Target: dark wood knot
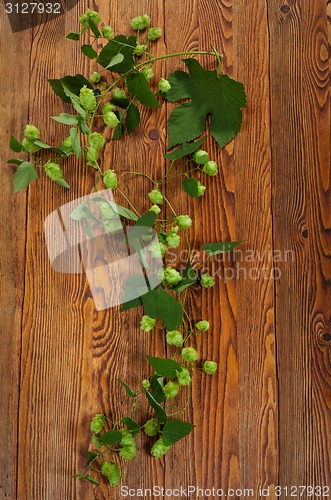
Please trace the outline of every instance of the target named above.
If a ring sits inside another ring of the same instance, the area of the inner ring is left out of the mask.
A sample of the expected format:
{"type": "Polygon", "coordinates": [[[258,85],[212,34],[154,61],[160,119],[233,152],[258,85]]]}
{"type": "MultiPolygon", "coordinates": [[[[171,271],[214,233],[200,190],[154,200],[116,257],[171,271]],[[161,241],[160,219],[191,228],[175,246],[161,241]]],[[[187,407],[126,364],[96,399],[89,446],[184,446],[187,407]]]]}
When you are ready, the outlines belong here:
{"type": "Polygon", "coordinates": [[[308,239],[308,230],[306,229],[305,228],[302,232],[302,237],[306,239],[307,237],[308,239]]]}
{"type": "Polygon", "coordinates": [[[148,135],[151,140],[155,140],[159,139],[160,136],[158,130],[156,129],[151,129],[148,134],[148,135]]]}
{"type": "Polygon", "coordinates": [[[280,9],[283,14],[287,14],[289,13],[291,9],[289,5],[283,4],[285,5],[282,5],[280,9]]]}

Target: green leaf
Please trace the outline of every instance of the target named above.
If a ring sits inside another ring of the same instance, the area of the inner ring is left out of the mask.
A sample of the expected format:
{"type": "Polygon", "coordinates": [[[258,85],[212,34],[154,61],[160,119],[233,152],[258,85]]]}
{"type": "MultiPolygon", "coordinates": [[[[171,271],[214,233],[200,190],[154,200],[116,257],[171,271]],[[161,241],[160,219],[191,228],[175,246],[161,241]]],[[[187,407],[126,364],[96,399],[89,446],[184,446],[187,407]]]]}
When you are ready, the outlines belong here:
{"type": "Polygon", "coordinates": [[[100,483],[90,475],[88,473],[85,477],[85,479],[92,483],[93,484],[97,486],[100,486],[100,483]]]}
{"type": "Polygon", "coordinates": [[[16,159],[11,159],[7,160],[8,165],[9,164],[14,164],[19,165],[24,162],[22,161],[24,160],[16,159]]]}
{"type": "Polygon", "coordinates": [[[205,129],[207,116],[210,115],[210,129],[213,136],[221,148],[236,136],[240,129],[242,118],[241,108],[246,107],[246,98],[243,84],[232,79],[226,75],[218,75],[216,70],[205,70],[195,58],[184,59],[189,72],[177,71],[171,75],[168,79],[172,87],[164,96],[167,100],[174,102],[184,98],[191,98],[190,102],[179,105],[172,112],[168,120],[169,142],[169,148],[179,144],[190,142],[203,133],[205,129]]]}
{"type": "Polygon", "coordinates": [[[98,438],[97,438],[95,434],[92,434],[92,435],[91,439],[93,444],[95,447],[95,448],[99,449],[101,447],[101,443],[98,438]]]}
{"type": "Polygon", "coordinates": [[[95,453],[88,451],[87,454],[87,458],[90,463],[92,461],[97,457],[99,456],[95,453]]]}
{"type": "Polygon", "coordinates": [[[165,445],[169,446],[173,444],[190,434],[190,433],[195,426],[193,424],[176,419],[168,420],[163,428],[162,439],[165,445]]]}
{"type": "Polygon", "coordinates": [[[65,113],[62,113],[58,116],[51,116],[52,119],[60,123],[68,125],[74,125],[78,124],[78,118],[80,118],[76,115],[69,114],[65,113]]]}
{"type": "Polygon", "coordinates": [[[145,77],[143,73],[138,72],[134,73],[131,73],[127,76],[126,81],[128,89],[136,98],[140,102],[145,105],[152,107],[159,107],[159,104],[155,96],[150,89],[148,82],[145,77]]]}
{"type": "Polygon", "coordinates": [[[83,202],[72,211],[69,215],[70,218],[74,220],[79,221],[87,218],[87,215],[85,211],[84,212],[84,207],[87,207],[88,209],[88,204],[85,202],[83,202]]]}
{"type": "Polygon", "coordinates": [[[101,51],[97,60],[98,63],[105,68],[110,64],[115,56],[120,53],[123,55],[123,60],[116,64],[111,66],[111,71],[121,74],[125,73],[130,70],[134,68],[135,62],[133,54],[133,50],[136,45],[136,39],[133,35],[127,38],[123,35],[118,35],[110,40],[101,51]]]}
{"type": "Polygon", "coordinates": [[[57,184],[68,189],[71,189],[69,184],[63,179],[58,179],[60,180],[55,181],[57,184]]]}
{"type": "Polygon", "coordinates": [[[80,90],[84,85],[93,90],[94,88],[90,81],[80,74],[73,76],[65,76],[60,79],[49,79],[48,81],[56,95],[57,95],[65,102],[71,102],[70,97],[65,93],[63,85],[74,95],[79,96],[80,90]]]}
{"type": "Polygon", "coordinates": [[[183,310],[181,304],[178,302],[168,293],[162,288],[154,289],[145,294],[142,298],[143,303],[146,313],[153,318],[157,318],[160,317],[167,330],[172,330],[179,326],[182,322],[183,316],[183,310]]]}
{"type": "Polygon", "coordinates": [[[21,152],[23,148],[21,144],[15,137],[11,136],[9,146],[12,151],[17,152],[21,152]]]}
{"type": "Polygon", "coordinates": [[[65,38],[77,41],[80,39],[80,33],[78,32],[70,32],[65,38]]]}
{"type": "Polygon", "coordinates": [[[137,215],[129,209],[110,201],[102,196],[98,195],[94,195],[91,199],[93,201],[98,201],[107,202],[119,215],[124,217],[130,220],[137,221],[138,219],[137,215]]]}
{"type": "Polygon", "coordinates": [[[135,226],[148,227],[152,227],[156,220],[156,216],[155,212],[151,211],[148,211],[144,214],[136,221],[135,226]]]}
{"type": "Polygon", "coordinates": [[[122,112],[118,111],[114,111],[114,112],[117,117],[119,121],[114,131],[112,136],[112,140],[116,140],[120,138],[123,134],[122,114],[122,112]]]}
{"type": "Polygon", "coordinates": [[[70,130],[70,135],[72,143],[72,147],[74,152],[79,159],[81,158],[81,147],[77,129],[74,127],[73,126],[70,130]]]}
{"type": "Polygon", "coordinates": [[[205,141],[206,137],[204,137],[199,140],[193,143],[184,143],[182,144],[173,151],[170,153],[164,155],[165,158],[170,160],[173,161],[177,160],[195,152],[203,143],[205,141]]]}
{"type": "Polygon", "coordinates": [[[95,59],[98,55],[98,54],[91,45],[87,44],[83,45],[82,44],[81,49],[82,53],[91,59],[95,59]]]}
{"type": "Polygon", "coordinates": [[[36,172],[34,165],[27,161],[23,161],[19,166],[16,171],[14,175],[14,191],[15,193],[21,189],[25,188],[29,185],[31,181],[38,178],[37,170],[36,172]]]}
{"type": "Polygon", "coordinates": [[[182,367],[177,362],[172,359],[162,358],[146,355],[146,357],[153,368],[157,374],[171,379],[176,378],[176,371],[181,371],[182,367]]]}
{"type": "Polygon", "coordinates": [[[82,116],[78,116],[78,126],[80,130],[83,134],[87,135],[91,134],[91,131],[87,124],[86,125],[85,120],[82,116]]]}
{"type": "Polygon", "coordinates": [[[129,388],[129,387],[126,383],[121,380],[117,378],[116,380],[123,386],[125,390],[129,397],[134,398],[138,395],[137,394],[129,388]]]}
{"type": "Polygon", "coordinates": [[[182,292],[183,290],[196,283],[197,281],[197,277],[193,268],[192,267],[190,262],[188,262],[186,267],[182,275],[182,279],[179,283],[179,284],[174,287],[172,287],[172,290],[177,292],[178,293],[182,292]]]}
{"type": "Polygon", "coordinates": [[[124,55],[121,53],[119,53],[115,55],[114,56],[106,67],[105,69],[108,69],[114,66],[115,66],[120,63],[124,60],[124,55]]]}
{"type": "Polygon", "coordinates": [[[135,436],[140,430],[140,426],[130,418],[128,417],[124,417],[121,421],[132,433],[135,436]]]}
{"type": "Polygon", "coordinates": [[[130,100],[127,98],[120,98],[122,99],[116,98],[112,98],[111,101],[111,103],[118,107],[123,108],[121,109],[126,109],[128,108],[130,104],[130,100]]]}
{"type": "Polygon", "coordinates": [[[95,236],[91,225],[87,219],[84,224],[83,228],[88,237],[92,238],[90,239],[95,239],[95,236]]]}
{"type": "Polygon", "coordinates": [[[99,441],[103,444],[108,445],[112,445],[116,443],[120,442],[123,437],[123,434],[119,431],[114,430],[110,430],[99,436],[99,441]]]}
{"type": "Polygon", "coordinates": [[[155,374],[151,377],[150,381],[151,385],[151,393],[155,400],[159,403],[166,401],[166,398],[164,392],[162,388],[163,384],[163,378],[156,374],[155,374]]]}
{"type": "Polygon", "coordinates": [[[196,179],[189,177],[188,177],[184,179],[182,183],[182,187],[185,192],[191,196],[195,198],[198,198],[198,183],[196,179]]]}
{"type": "Polygon", "coordinates": [[[91,18],[89,18],[89,25],[93,33],[97,38],[101,36],[101,34],[96,24],[95,24],[91,18]]]}
{"type": "Polygon", "coordinates": [[[202,245],[203,250],[210,255],[214,255],[228,252],[243,242],[244,241],[237,241],[233,242],[225,242],[206,243],[202,245]]]}
{"type": "Polygon", "coordinates": [[[167,414],[163,408],[154,398],[150,392],[146,391],[144,391],[148,400],[149,403],[155,411],[157,417],[161,424],[166,422],[168,418],[167,414]]]}
{"type": "Polygon", "coordinates": [[[140,121],[140,114],[139,110],[137,106],[131,103],[127,110],[126,115],[125,124],[126,122],[126,127],[128,131],[128,133],[130,133],[139,125],[140,121]]]}
{"type": "Polygon", "coordinates": [[[133,308],[138,307],[142,305],[142,301],[140,297],[137,297],[137,298],[124,302],[120,307],[120,311],[123,312],[127,310],[129,310],[133,308]]]}

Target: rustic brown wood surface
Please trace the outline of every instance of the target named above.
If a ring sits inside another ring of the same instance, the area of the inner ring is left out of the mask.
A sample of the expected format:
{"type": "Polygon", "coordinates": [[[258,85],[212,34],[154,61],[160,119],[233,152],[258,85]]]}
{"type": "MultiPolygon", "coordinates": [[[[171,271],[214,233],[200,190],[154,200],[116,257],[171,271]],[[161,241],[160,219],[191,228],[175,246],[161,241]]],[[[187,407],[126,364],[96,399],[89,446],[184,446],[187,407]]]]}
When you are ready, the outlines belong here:
{"type": "MultiPolygon", "coordinates": [[[[147,454],[148,438],[141,437],[139,457],[123,466],[122,484],[134,488],[197,486],[202,488],[253,489],[252,498],[260,498],[259,487],[270,488],[269,498],[275,498],[274,486],[322,486],[331,488],[331,211],[329,46],[331,10],[326,0],[287,1],[203,0],[177,1],[119,0],[87,2],[83,0],[65,14],[29,28],[26,17],[13,33],[9,17],[1,6],[0,20],[2,213],[0,253],[1,345],[0,353],[1,405],[0,500],[122,499],[119,488],[98,487],[70,478],[83,466],[90,439],[89,422],[92,415],[103,411],[112,419],[119,418],[130,408],[115,377],[137,384],[149,372],[143,354],[164,355],[167,351],[163,336],[139,331],[140,312],[119,313],[117,308],[96,312],[85,274],[59,274],[50,267],[43,234],[43,222],[48,214],[63,204],[90,192],[94,179],[85,165],[73,162],[64,171],[73,189],[68,193],[42,177],[27,190],[12,195],[13,167],[5,164],[10,155],[7,145],[11,134],[19,137],[28,120],[42,129],[45,142],[63,139],[66,132],[48,117],[63,112],[63,105],[47,85],[47,79],[80,72],[87,76],[97,67],[82,58],[78,44],[63,38],[66,33],[77,30],[78,16],[88,7],[95,8],[120,34],[133,16],[146,11],[165,31],[165,39],[155,45],[158,54],[186,50],[209,50],[211,42],[223,53],[223,71],[245,83],[248,102],[240,135],[220,153],[208,138],[211,153],[221,166],[217,179],[207,179],[207,193],[201,201],[188,201],[176,184],[168,187],[175,204],[195,217],[193,247],[200,248],[202,241],[246,240],[234,258],[214,263],[213,271],[221,276],[213,290],[191,290],[187,301],[193,319],[209,318],[213,329],[196,340],[203,357],[217,360],[220,368],[216,377],[196,376],[192,400],[185,417],[197,425],[193,434],[175,445],[165,458],[157,461],[147,454]]],[[[130,139],[106,144],[104,165],[120,171],[135,169],[161,177],[165,173],[166,121],[169,110],[165,105],[159,112],[144,111],[143,124],[130,139]]],[[[138,208],[143,209],[150,186],[142,179],[125,182],[129,197],[138,200],[138,208]]],[[[179,60],[158,63],[158,76],[184,66],[179,60]]],[[[249,497],[238,490],[232,498],[249,497]]],[[[214,67],[209,58],[201,57],[201,61],[214,67]]]]}

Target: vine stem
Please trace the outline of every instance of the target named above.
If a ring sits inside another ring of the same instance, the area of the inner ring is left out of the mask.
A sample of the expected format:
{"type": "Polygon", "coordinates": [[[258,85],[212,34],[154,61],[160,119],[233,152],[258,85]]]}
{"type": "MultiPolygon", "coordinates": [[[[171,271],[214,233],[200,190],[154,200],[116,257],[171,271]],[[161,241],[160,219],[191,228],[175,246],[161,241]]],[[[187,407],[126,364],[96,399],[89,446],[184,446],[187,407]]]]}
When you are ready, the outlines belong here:
{"type": "Polygon", "coordinates": [[[117,187],[117,190],[127,202],[132,209],[138,216],[139,218],[140,216],[140,214],[139,213],[134,206],[120,188],[117,187]]]}

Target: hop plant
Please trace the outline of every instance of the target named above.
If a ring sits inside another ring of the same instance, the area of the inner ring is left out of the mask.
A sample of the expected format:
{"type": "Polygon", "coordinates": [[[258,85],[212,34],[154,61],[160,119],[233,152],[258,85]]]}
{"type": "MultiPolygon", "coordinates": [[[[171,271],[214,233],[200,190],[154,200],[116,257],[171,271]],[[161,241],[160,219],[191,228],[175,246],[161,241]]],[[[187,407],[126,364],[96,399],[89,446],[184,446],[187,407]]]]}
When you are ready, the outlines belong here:
{"type": "Polygon", "coordinates": [[[115,99],[126,99],[127,97],[126,92],[122,89],[115,87],[112,91],[112,97],[115,99]]]}
{"type": "Polygon", "coordinates": [[[126,446],[122,447],[119,453],[120,457],[125,459],[128,460],[132,460],[136,455],[136,444],[128,446],[126,446]]]}
{"type": "Polygon", "coordinates": [[[154,41],[162,36],[162,28],[158,27],[153,27],[155,28],[151,28],[148,30],[148,34],[147,36],[149,41],[154,41]]]}
{"type": "Polygon", "coordinates": [[[215,282],[211,275],[209,273],[205,273],[201,275],[201,279],[200,282],[202,286],[202,287],[206,288],[211,287],[215,285],[215,282]]]}
{"type": "Polygon", "coordinates": [[[180,229],[185,229],[189,228],[192,224],[192,219],[187,215],[181,215],[177,217],[176,216],[176,221],[180,229]]]}
{"type": "Polygon", "coordinates": [[[114,112],[110,111],[112,112],[110,112],[103,114],[103,118],[104,122],[108,127],[112,128],[116,128],[119,123],[120,123],[119,120],[114,112]]]}
{"type": "Polygon", "coordinates": [[[116,110],[116,106],[111,103],[106,103],[102,108],[102,114],[104,115],[110,112],[114,112],[116,110]]]}
{"type": "Polygon", "coordinates": [[[158,88],[160,92],[166,93],[171,89],[171,85],[169,81],[167,79],[163,78],[161,78],[158,84],[158,88]]]}
{"type": "Polygon", "coordinates": [[[159,242],[154,242],[149,245],[148,248],[153,258],[163,258],[166,252],[167,248],[165,244],[161,241],[157,241],[159,242]]]}
{"type": "Polygon", "coordinates": [[[184,347],[181,354],[183,361],[191,363],[197,361],[199,357],[198,352],[192,347],[184,347]]]}
{"type": "Polygon", "coordinates": [[[102,429],[104,425],[105,421],[105,418],[103,414],[97,414],[92,420],[90,424],[90,429],[94,434],[98,434],[102,429]]]}
{"type": "Polygon", "coordinates": [[[143,55],[144,53],[148,48],[149,47],[145,44],[137,44],[133,51],[134,54],[139,57],[143,55]]]}
{"type": "Polygon", "coordinates": [[[199,149],[193,154],[193,160],[198,164],[205,164],[208,162],[209,158],[208,159],[208,154],[205,150],[199,149]]]}
{"type": "Polygon", "coordinates": [[[101,134],[97,132],[92,132],[88,137],[88,142],[89,146],[97,150],[98,150],[102,149],[106,142],[106,140],[101,134]]]}
{"type": "Polygon", "coordinates": [[[217,363],[212,361],[205,361],[203,367],[203,371],[207,374],[214,374],[217,370],[217,363]]]}
{"type": "Polygon", "coordinates": [[[117,186],[117,176],[115,172],[113,170],[109,169],[103,172],[103,181],[105,185],[108,189],[115,189],[117,186]]]}
{"type": "Polygon", "coordinates": [[[165,394],[166,399],[171,399],[177,396],[177,395],[179,391],[179,385],[171,381],[169,381],[163,388],[164,396],[165,394]]]}
{"type": "Polygon", "coordinates": [[[144,424],[144,431],[148,436],[153,437],[157,435],[160,431],[160,425],[157,419],[155,418],[153,418],[149,420],[144,424]]]}
{"type": "Polygon", "coordinates": [[[144,66],[141,71],[142,73],[148,81],[152,78],[153,78],[154,74],[153,70],[151,66],[144,66]]]}
{"type": "Polygon", "coordinates": [[[184,341],[182,334],[177,330],[171,330],[173,331],[168,331],[166,334],[166,340],[168,344],[177,347],[181,347],[184,341]]]}
{"type": "Polygon", "coordinates": [[[103,462],[101,469],[102,474],[107,477],[111,486],[116,486],[119,484],[121,475],[120,472],[119,466],[116,464],[108,462],[103,462]]]}
{"type": "Polygon", "coordinates": [[[53,181],[58,181],[62,179],[63,178],[63,174],[62,169],[60,165],[54,162],[48,162],[45,166],[45,171],[47,176],[53,181]]]}
{"type": "Polygon", "coordinates": [[[176,285],[182,280],[182,278],[179,272],[176,270],[170,267],[168,267],[164,270],[163,279],[163,284],[176,285]]]}
{"type": "Polygon", "coordinates": [[[145,391],[149,389],[151,385],[148,379],[144,379],[143,381],[142,379],[142,387],[145,391]]]}
{"type": "Polygon", "coordinates": [[[113,234],[122,230],[123,228],[122,222],[119,220],[107,220],[103,223],[103,227],[106,233],[109,234],[113,234]]]}
{"type": "Polygon", "coordinates": [[[80,90],[80,101],[84,109],[89,112],[93,112],[96,110],[97,106],[96,99],[93,90],[84,85],[80,90]]]}
{"type": "Polygon", "coordinates": [[[183,367],[181,371],[177,371],[176,369],[177,380],[179,385],[182,386],[186,386],[190,385],[191,381],[191,377],[190,373],[188,369],[183,367]]]}
{"type": "Polygon", "coordinates": [[[210,176],[215,176],[218,172],[218,167],[215,161],[208,161],[205,165],[204,163],[203,172],[210,176]]]}
{"type": "Polygon", "coordinates": [[[98,168],[98,162],[97,164],[99,154],[97,150],[93,147],[89,147],[87,151],[86,152],[86,160],[88,165],[93,167],[94,168],[98,168]]]}
{"type": "Polygon", "coordinates": [[[210,328],[210,324],[209,322],[205,320],[201,320],[195,324],[195,326],[198,330],[203,332],[208,330],[210,328]]]}
{"type": "Polygon", "coordinates": [[[100,21],[101,19],[99,13],[90,9],[87,9],[86,13],[91,20],[97,25],[100,21]]]}
{"type": "Polygon", "coordinates": [[[162,205],[163,203],[163,196],[160,190],[158,189],[153,189],[148,195],[149,198],[152,203],[158,205],[162,205]]]}
{"type": "Polygon", "coordinates": [[[148,27],[149,27],[151,21],[148,15],[146,14],[144,14],[133,18],[130,23],[130,26],[133,30],[138,31],[143,30],[148,27]]]}
{"type": "Polygon", "coordinates": [[[200,181],[197,182],[198,186],[198,196],[200,196],[204,195],[205,191],[206,191],[206,187],[201,184],[200,181]]]}
{"type": "Polygon", "coordinates": [[[40,136],[40,132],[38,129],[38,128],[31,124],[27,124],[24,130],[24,136],[28,139],[32,141],[38,139],[40,136]]]}
{"type": "Polygon", "coordinates": [[[101,216],[109,220],[116,218],[117,214],[109,204],[107,201],[100,203],[100,205],[99,207],[101,216]]]}
{"type": "Polygon", "coordinates": [[[96,72],[93,72],[90,76],[90,81],[93,83],[99,83],[101,79],[101,77],[100,73],[96,72]]]}
{"type": "Polygon", "coordinates": [[[151,316],[145,315],[141,318],[140,329],[144,330],[146,332],[150,331],[154,328],[156,323],[156,319],[149,317],[151,316]]]}
{"type": "Polygon", "coordinates": [[[166,237],[166,243],[171,247],[179,247],[180,243],[180,236],[177,234],[173,232],[170,232],[166,237]]]}
{"type": "Polygon", "coordinates": [[[30,140],[28,138],[24,137],[24,138],[22,141],[22,145],[25,152],[32,154],[40,150],[40,147],[36,145],[30,140]]]}
{"type": "Polygon", "coordinates": [[[170,446],[166,446],[163,441],[161,437],[160,439],[155,442],[151,450],[151,454],[156,458],[159,458],[166,454],[167,452],[170,448],[170,446]]]}
{"type": "Polygon", "coordinates": [[[108,39],[110,39],[114,37],[114,29],[107,25],[103,27],[101,31],[102,31],[103,36],[108,39]]]}
{"type": "Polygon", "coordinates": [[[129,430],[124,429],[119,430],[122,432],[123,436],[123,437],[120,442],[121,446],[132,446],[136,444],[133,436],[129,430]]]}
{"type": "Polygon", "coordinates": [[[158,205],[154,205],[150,207],[149,211],[151,211],[155,213],[157,216],[161,211],[161,210],[159,206],[158,205]]]}
{"type": "Polygon", "coordinates": [[[72,150],[72,140],[70,136],[69,136],[67,137],[66,137],[63,141],[61,145],[61,147],[69,150],[72,150]]]}

